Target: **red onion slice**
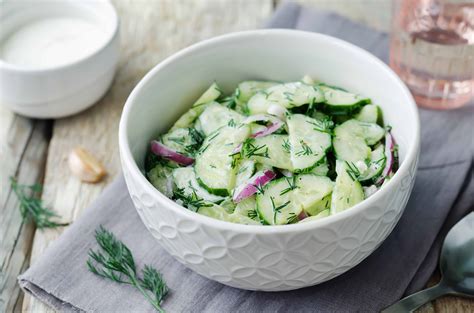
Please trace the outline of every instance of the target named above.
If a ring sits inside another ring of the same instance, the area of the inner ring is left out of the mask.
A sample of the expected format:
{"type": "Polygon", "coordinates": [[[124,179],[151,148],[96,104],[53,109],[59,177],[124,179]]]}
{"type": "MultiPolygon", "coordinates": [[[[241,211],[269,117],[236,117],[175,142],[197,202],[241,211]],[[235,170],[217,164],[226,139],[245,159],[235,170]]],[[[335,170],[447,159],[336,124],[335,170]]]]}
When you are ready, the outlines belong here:
{"type": "Polygon", "coordinates": [[[271,134],[276,131],[282,127],[284,123],[280,121],[281,122],[276,122],[268,126],[267,128],[252,135],[253,138],[263,137],[271,134]]]}
{"type": "Polygon", "coordinates": [[[237,203],[253,195],[258,191],[256,187],[262,187],[276,177],[276,175],[273,171],[269,170],[260,171],[253,175],[248,181],[241,185],[237,187],[234,193],[233,197],[233,201],[237,203]]]}
{"type": "Polygon", "coordinates": [[[194,159],[186,156],[177,152],[170,148],[164,145],[161,142],[154,140],[151,143],[151,149],[153,153],[161,157],[168,159],[177,163],[185,166],[190,165],[194,163],[194,159]]]}
{"type": "Polygon", "coordinates": [[[385,151],[386,161],[385,166],[380,177],[376,182],[377,185],[382,184],[387,176],[390,174],[393,166],[394,159],[393,154],[393,150],[395,146],[395,141],[393,137],[389,131],[388,130],[385,136],[385,151]]]}
{"type": "MultiPolygon", "coordinates": [[[[251,135],[250,137],[253,138],[263,137],[271,134],[281,128],[284,124],[281,120],[270,125],[263,130],[256,132],[257,133],[251,135]]],[[[237,153],[241,151],[242,147],[242,143],[241,143],[231,152],[233,153],[237,153]]]]}

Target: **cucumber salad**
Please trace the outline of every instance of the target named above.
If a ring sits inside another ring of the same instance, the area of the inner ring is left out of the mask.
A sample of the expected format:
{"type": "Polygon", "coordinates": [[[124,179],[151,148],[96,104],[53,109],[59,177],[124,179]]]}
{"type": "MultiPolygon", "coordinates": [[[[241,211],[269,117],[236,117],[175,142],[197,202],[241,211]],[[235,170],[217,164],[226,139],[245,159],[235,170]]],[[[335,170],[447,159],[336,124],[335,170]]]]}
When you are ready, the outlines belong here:
{"type": "Polygon", "coordinates": [[[370,196],[392,177],[398,167],[398,148],[388,126],[384,125],[381,109],[368,98],[337,87],[314,81],[306,75],[300,82],[243,81],[231,95],[224,95],[217,83],[213,83],[185,114],[177,120],[169,131],[151,142],[151,147],[146,157],[145,168],[147,179],[162,193],[184,207],[197,213],[225,221],[251,225],[279,225],[305,222],[329,216],[350,208],[370,196]]]}

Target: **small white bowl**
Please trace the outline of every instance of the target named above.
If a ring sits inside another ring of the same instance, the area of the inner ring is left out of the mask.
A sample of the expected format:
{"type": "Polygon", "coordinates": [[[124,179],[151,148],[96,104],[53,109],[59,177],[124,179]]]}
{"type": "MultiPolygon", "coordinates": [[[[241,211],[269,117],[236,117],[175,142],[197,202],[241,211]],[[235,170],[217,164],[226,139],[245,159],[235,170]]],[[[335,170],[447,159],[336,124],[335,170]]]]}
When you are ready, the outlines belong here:
{"type": "Polygon", "coordinates": [[[126,102],[120,123],[119,140],[122,167],[131,197],[143,222],[151,233],[168,252],[187,267],[206,277],[237,288],[272,291],[295,289],[317,284],[335,277],[355,266],[374,251],[394,228],[403,212],[414,183],[419,149],[419,124],[417,107],[408,89],[387,65],[369,53],[344,41],[320,34],[290,30],[259,30],[231,34],[204,41],[183,50],[165,60],[149,72],[135,88],[126,102]],[[334,85],[371,97],[374,102],[382,107],[386,123],[393,126],[393,133],[400,147],[401,166],[392,179],[370,198],[343,212],[313,222],[279,226],[252,226],[229,223],[197,214],[182,207],[162,194],[149,183],[142,172],[145,154],[152,138],[167,130],[205,88],[215,80],[228,94],[241,80],[260,79],[283,81],[298,81],[304,74],[334,85]]]}
{"type": "Polygon", "coordinates": [[[92,21],[106,32],[105,40],[96,51],[77,60],[63,65],[38,69],[23,67],[8,63],[0,59],[0,103],[8,107],[15,112],[29,117],[42,118],[58,118],[74,114],[89,107],[102,97],[109,87],[113,79],[119,56],[119,21],[115,10],[109,1],[75,1],[71,0],[31,1],[8,1],[0,2],[0,18],[2,26],[0,30],[0,41],[4,40],[11,32],[34,19],[57,17],[71,17],[80,18],[92,21]]]}

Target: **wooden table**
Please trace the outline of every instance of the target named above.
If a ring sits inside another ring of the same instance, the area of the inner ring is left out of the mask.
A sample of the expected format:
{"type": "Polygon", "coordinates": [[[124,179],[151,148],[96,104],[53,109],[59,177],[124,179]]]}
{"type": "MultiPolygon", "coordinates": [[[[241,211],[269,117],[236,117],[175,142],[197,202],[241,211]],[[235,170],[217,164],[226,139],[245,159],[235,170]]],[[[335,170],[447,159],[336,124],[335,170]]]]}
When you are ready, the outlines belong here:
{"type": "MultiPolygon", "coordinates": [[[[44,187],[42,198],[46,206],[56,211],[66,223],[72,223],[89,203],[99,195],[105,186],[111,182],[120,170],[117,137],[118,124],[123,105],[128,95],[136,84],[154,65],[178,50],[198,41],[227,32],[257,28],[271,15],[279,0],[112,0],[121,19],[121,59],[116,77],[111,89],[95,106],[73,117],[55,120],[33,120],[18,116],[0,106],[0,159],[2,163],[0,179],[0,239],[2,246],[0,253],[1,270],[0,275],[0,312],[22,311],[41,312],[53,311],[37,300],[22,293],[15,278],[38,259],[51,242],[63,232],[65,228],[37,230],[29,223],[22,223],[18,208],[18,203],[9,186],[9,176],[16,175],[22,184],[43,183],[44,187]],[[106,165],[108,172],[107,178],[99,184],[83,184],[70,174],[66,160],[69,150],[79,145],[86,147],[106,165]]],[[[307,5],[333,10],[374,27],[386,30],[390,19],[390,0],[305,0],[307,5]],[[368,6],[372,14],[365,14],[368,6]]],[[[445,297],[425,306],[421,312],[474,312],[474,301],[452,297],[445,297]]]]}

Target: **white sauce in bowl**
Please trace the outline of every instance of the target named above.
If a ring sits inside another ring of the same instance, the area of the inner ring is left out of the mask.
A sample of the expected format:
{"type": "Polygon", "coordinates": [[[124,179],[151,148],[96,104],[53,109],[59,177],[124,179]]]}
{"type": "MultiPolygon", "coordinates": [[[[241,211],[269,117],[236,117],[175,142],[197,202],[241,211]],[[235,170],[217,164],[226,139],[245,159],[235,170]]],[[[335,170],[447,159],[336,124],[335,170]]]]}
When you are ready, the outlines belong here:
{"type": "Polygon", "coordinates": [[[0,59],[7,63],[25,68],[34,69],[40,69],[64,65],[82,59],[97,50],[106,40],[106,32],[98,25],[85,19],[70,17],[62,17],[60,18],[47,18],[35,20],[20,27],[8,36],[0,45],[0,59]]]}

